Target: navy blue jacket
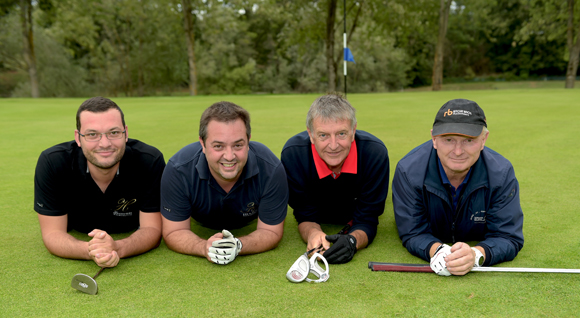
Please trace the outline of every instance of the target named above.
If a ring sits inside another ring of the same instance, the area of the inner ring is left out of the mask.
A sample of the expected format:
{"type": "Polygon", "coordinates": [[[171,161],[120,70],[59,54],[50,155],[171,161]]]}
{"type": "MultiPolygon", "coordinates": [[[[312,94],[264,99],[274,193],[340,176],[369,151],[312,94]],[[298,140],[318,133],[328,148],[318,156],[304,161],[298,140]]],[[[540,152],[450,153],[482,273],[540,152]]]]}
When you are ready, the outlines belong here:
{"type": "Polygon", "coordinates": [[[486,252],[485,266],[513,260],[523,246],[523,213],[520,205],[519,192],[519,185],[510,162],[498,153],[486,147],[481,151],[479,159],[472,167],[470,178],[459,199],[457,211],[453,211],[450,196],[443,184],[439,173],[437,152],[433,147],[431,140],[410,151],[397,165],[392,186],[394,212],[400,238],[404,246],[414,255],[429,261],[429,249],[436,242],[454,243],[459,242],[480,241],[477,245],[483,247],[486,252]]]}
{"type": "Polygon", "coordinates": [[[369,245],[376,236],[379,216],[383,213],[388,192],[389,174],[389,161],[387,148],[381,140],[365,131],[357,130],[355,134],[355,139],[357,150],[357,174],[342,173],[336,180],[330,175],[322,179],[319,178],[314,162],[310,139],[307,131],[302,132],[289,139],[282,150],[281,160],[286,170],[290,195],[289,204],[294,209],[294,215],[298,223],[309,222],[346,225],[351,219],[353,223],[349,230],[349,234],[358,229],[364,231],[368,238],[369,245]]]}

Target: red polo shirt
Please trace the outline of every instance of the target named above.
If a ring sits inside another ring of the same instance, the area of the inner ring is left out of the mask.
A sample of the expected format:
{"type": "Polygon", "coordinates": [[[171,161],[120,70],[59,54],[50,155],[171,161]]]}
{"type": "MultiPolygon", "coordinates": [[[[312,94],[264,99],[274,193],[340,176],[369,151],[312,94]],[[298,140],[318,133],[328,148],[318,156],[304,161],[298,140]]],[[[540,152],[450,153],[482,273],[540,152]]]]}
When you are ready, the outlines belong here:
{"type": "Polygon", "coordinates": [[[318,175],[320,179],[327,177],[328,175],[332,175],[333,178],[336,179],[343,173],[357,174],[357,149],[355,141],[353,139],[349,153],[343,164],[339,173],[335,174],[327,165],[325,161],[321,158],[317,152],[314,144],[311,145],[313,156],[314,161],[318,175]]]}

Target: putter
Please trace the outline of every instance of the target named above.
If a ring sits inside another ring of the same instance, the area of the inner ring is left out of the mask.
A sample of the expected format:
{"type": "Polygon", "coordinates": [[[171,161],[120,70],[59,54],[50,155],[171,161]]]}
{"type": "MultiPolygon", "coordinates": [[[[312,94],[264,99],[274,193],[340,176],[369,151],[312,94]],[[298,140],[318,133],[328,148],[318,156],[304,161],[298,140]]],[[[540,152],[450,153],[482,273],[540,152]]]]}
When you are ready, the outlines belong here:
{"type": "Polygon", "coordinates": [[[97,294],[98,290],[98,286],[95,280],[98,276],[105,268],[103,266],[96,274],[93,278],[89,276],[84,274],[76,274],[72,279],[71,283],[71,287],[85,293],[93,295],[97,294]]]}

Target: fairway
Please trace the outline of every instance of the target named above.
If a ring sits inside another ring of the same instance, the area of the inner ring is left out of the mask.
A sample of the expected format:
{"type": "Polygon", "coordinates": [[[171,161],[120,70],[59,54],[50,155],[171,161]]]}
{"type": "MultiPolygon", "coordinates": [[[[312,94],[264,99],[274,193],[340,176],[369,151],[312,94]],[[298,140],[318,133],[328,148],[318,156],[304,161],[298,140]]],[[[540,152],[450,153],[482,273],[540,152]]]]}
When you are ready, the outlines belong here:
{"type": "MultiPolygon", "coordinates": [[[[97,280],[99,291],[95,296],[84,294],[70,287],[72,277],[79,272],[92,276],[99,270],[93,262],[63,259],[50,254],[43,245],[36,213],[33,209],[33,176],[38,155],[46,148],[74,138],[76,110],[84,99],[0,99],[1,136],[0,195],[0,317],[240,317],[297,317],[380,316],[424,317],[569,317],[579,315],[580,293],[580,274],[570,274],[473,272],[463,277],[443,277],[427,273],[372,272],[367,267],[368,262],[426,263],[406,252],[397,234],[390,191],[374,243],[369,248],[359,251],[350,263],[330,266],[330,279],[324,283],[290,283],[285,277],[286,271],[305,250],[290,208],[286,219],[284,237],[276,249],[262,254],[240,257],[227,266],[218,266],[204,259],[175,253],[162,242],[158,248],[146,254],[122,260],[116,268],[104,270],[97,280]]],[[[358,129],[370,132],[382,140],[389,150],[391,179],[397,162],[414,147],[428,140],[435,115],[440,106],[450,99],[463,98],[474,100],[484,109],[490,134],[486,145],[512,161],[520,186],[520,196],[524,217],[524,247],[514,261],[498,265],[509,267],[580,268],[580,141],[580,90],[548,89],[414,92],[380,94],[349,94],[348,99],[357,110],[358,129]]],[[[163,152],[166,161],[182,147],[198,140],[199,117],[205,108],[218,101],[227,100],[246,108],[252,116],[252,140],[265,143],[278,157],[287,139],[304,129],[307,110],[318,95],[238,95],[226,96],[124,98],[110,97],[124,110],[129,136],[154,146],[163,152]]],[[[192,224],[192,230],[205,239],[214,232],[192,224]]],[[[255,229],[255,224],[231,232],[236,236],[244,235],[255,229]]],[[[325,226],[327,232],[337,232],[342,226],[325,226]]],[[[74,236],[85,240],[86,235],[73,231],[74,236]]]]}

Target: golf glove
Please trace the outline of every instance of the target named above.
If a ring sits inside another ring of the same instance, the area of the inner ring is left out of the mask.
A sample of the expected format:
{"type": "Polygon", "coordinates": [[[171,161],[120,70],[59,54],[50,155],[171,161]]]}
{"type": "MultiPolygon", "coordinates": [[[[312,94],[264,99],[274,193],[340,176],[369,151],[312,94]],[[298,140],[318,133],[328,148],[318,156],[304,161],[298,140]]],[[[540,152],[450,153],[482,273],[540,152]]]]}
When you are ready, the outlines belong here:
{"type": "Polygon", "coordinates": [[[443,276],[450,276],[451,274],[446,267],[445,257],[451,253],[451,247],[446,244],[441,244],[437,249],[434,256],[430,259],[430,266],[433,271],[437,274],[443,276]]]}
{"type": "Polygon", "coordinates": [[[224,229],[222,232],[224,238],[213,242],[211,247],[209,247],[208,254],[212,262],[217,264],[224,265],[228,264],[234,261],[236,257],[239,253],[242,248],[242,244],[240,240],[236,238],[228,231],[224,229]]]}
{"type": "Polygon", "coordinates": [[[357,246],[356,248],[357,241],[355,237],[348,234],[344,235],[338,234],[333,235],[327,235],[326,240],[334,244],[328,249],[324,253],[324,255],[329,264],[337,264],[346,263],[350,261],[353,257],[357,251],[357,246]]]}

